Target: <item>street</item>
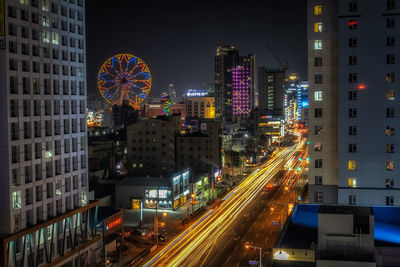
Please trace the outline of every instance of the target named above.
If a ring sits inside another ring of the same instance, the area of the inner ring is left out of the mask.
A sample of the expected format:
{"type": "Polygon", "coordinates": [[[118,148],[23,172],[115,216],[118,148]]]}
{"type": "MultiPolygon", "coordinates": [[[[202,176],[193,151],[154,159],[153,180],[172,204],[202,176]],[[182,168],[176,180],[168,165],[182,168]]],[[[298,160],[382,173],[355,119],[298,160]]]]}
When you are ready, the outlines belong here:
{"type": "MultiPolygon", "coordinates": [[[[147,262],[144,266],[160,265],[188,265],[193,266],[198,265],[207,261],[208,255],[213,252],[213,247],[220,243],[220,240],[227,238],[236,241],[234,237],[225,237],[225,233],[233,232],[241,220],[253,221],[250,218],[259,214],[259,220],[255,220],[251,228],[245,224],[249,234],[254,239],[258,238],[262,235],[251,229],[257,229],[252,227],[262,227],[261,220],[268,214],[262,211],[263,205],[255,201],[260,197],[260,193],[273,178],[297,152],[301,150],[304,144],[303,140],[297,145],[284,149],[279,152],[271,159],[250,175],[237,187],[226,196],[220,207],[208,211],[188,228],[170,242],[147,262]],[[247,208],[255,204],[261,209],[250,214],[247,208]]],[[[278,218],[281,208],[277,207],[273,214],[278,218]]],[[[281,201],[287,201],[282,195],[281,201]]],[[[267,242],[266,246],[272,246],[267,242]]],[[[224,242],[225,245],[230,242],[224,242]]],[[[240,242],[245,239],[241,238],[240,242]]]]}

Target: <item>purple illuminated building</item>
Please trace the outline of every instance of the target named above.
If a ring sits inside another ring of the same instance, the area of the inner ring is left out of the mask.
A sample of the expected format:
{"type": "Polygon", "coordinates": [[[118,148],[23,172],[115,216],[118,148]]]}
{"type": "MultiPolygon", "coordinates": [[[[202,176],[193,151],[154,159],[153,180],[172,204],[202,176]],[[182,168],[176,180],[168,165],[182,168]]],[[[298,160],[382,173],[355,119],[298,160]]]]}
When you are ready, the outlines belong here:
{"type": "Polygon", "coordinates": [[[238,66],[232,69],[232,106],[233,116],[238,119],[245,117],[248,117],[252,107],[252,102],[251,98],[252,94],[252,88],[250,72],[249,68],[246,66],[238,66]]]}
{"type": "Polygon", "coordinates": [[[252,53],[247,56],[241,56],[236,48],[231,45],[224,46],[218,45],[215,60],[215,108],[216,118],[228,122],[238,122],[247,119],[251,111],[254,107],[254,89],[255,57],[252,53]]]}

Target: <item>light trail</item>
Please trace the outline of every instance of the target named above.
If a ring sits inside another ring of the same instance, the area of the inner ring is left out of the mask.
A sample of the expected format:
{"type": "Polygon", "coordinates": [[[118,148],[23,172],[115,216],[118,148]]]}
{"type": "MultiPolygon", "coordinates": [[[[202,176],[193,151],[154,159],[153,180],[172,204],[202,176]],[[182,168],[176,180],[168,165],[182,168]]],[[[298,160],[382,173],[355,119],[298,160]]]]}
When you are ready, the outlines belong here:
{"type": "Polygon", "coordinates": [[[143,266],[197,266],[204,262],[203,258],[208,255],[213,246],[220,236],[224,233],[240,214],[266,185],[278,172],[293,155],[304,145],[304,140],[298,144],[280,151],[272,158],[251,174],[239,185],[231,192],[223,198],[224,202],[217,208],[208,212],[195,222],[190,227],[175,238],[143,266]]]}

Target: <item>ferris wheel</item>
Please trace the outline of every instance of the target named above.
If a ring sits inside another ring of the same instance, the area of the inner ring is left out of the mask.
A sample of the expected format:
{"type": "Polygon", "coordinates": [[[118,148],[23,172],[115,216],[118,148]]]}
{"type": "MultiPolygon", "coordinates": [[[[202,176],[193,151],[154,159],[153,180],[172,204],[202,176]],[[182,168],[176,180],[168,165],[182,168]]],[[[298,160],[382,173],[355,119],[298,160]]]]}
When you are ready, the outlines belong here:
{"type": "Polygon", "coordinates": [[[131,106],[136,109],[139,109],[140,105],[150,92],[152,80],[149,68],[140,58],[130,54],[118,54],[106,60],[100,69],[97,80],[98,90],[105,99],[108,102],[112,105],[121,105],[126,101],[131,106]]]}

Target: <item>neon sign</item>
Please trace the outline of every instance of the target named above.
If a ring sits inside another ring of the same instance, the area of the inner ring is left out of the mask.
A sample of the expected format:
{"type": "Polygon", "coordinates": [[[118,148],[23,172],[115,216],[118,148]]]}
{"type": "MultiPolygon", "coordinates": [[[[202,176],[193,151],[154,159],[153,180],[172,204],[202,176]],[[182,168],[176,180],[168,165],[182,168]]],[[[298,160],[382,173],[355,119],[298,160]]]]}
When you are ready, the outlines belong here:
{"type": "Polygon", "coordinates": [[[116,219],[110,222],[110,223],[106,225],[105,230],[107,231],[121,224],[122,224],[122,218],[120,217],[116,219]]]}

